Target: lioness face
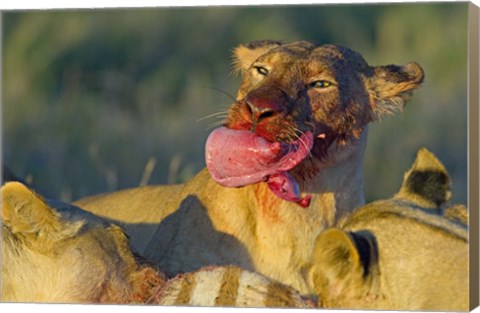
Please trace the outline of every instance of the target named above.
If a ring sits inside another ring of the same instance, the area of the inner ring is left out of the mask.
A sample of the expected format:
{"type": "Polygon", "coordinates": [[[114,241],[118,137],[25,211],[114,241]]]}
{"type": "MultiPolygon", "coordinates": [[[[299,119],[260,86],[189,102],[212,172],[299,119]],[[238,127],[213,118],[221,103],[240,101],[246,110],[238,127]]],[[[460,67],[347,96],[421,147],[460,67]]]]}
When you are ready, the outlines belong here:
{"type": "Polygon", "coordinates": [[[313,132],[314,142],[312,150],[313,155],[321,158],[328,147],[336,140],[340,144],[346,144],[351,137],[358,139],[365,125],[387,112],[401,108],[410,91],[419,85],[423,79],[422,69],[414,63],[403,66],[370,67],[361,55],[345,47],[332,45],[316,45],[309,42],[302,41],[288,44],[282,44],[270,42],[256,42],[236,48],[237,67],[242,72],[243,80],[238,91],[236,101],[231,108],[225,122],[226,127],[238,130],[249,130],[270,141],[288,142],[296,139],[303,133],[309,131],[313,132]]]}

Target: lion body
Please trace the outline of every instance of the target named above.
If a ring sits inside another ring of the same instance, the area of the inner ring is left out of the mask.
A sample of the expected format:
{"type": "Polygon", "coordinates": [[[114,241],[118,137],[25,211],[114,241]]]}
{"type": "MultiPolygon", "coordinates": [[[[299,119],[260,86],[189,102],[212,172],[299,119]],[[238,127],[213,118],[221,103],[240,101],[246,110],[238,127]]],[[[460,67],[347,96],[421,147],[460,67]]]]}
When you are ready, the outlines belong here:
{"type": "Polygon", "coordinates": [[[125,303],[140,302],[149,297],[149,291],[153,286],[163,283],[164,277],[152,267],[141,264],[131,251],[127,238],[118,226],[106,223],[98,218],[73,206],[65,205],[55,208],[20,183],[9,183],[1,188],[2,198],[2,262],[1,301],[10,302],[84,303],[125,303]]]}
{"type": "Polygon", "coordinates": [[[46,201],[20,183],[7,183],[1,190],[2,198],[1,279],[1,302],[127,304],[185,305],[198,306],[289,307],[314,307],[314,302],[301,296],[297,290],[254,272],[231,266],[208,267],[177,276],[170,280],[153,266],[134,254],[124,233],[120,228],[74,206],[58,201],[46,201]]]}
{"type": "Polygon", "coordinates": [[[306,293],[310,291],[301,272],[309,260],[315,238],[321,230],[336,223],[341,217],[364,204],[363,183],[363,156],[367,138],[367,124],[385,114],[401,109],[410,94],[423,80],[423,72],[417,64],[411,63],[404,66],[369,66],[358,53],[344,47],[329,45],[321,46],[304,41],[287,44],[264,41],[238,47],[235,51],[236,69],[244,76],[235,102],[230,108],[224,126],[232,130],[250,131],[263,140],[288,145],[290,141],[307,132],[313,137],[313,146],[308,156],[288,173],[297,183],[302,205],[278,197],[266,183],[261,181],[236,188],[224,187],[214,180],[208,171],[204,170],[183,185],[142,187],[81,199],[75,203],[84,209],[121,225],[130,237],[134,248],[170,275],[195,270],[208,265],[236,265],[265,275],[306,293]]]}
{"type": "Polygon", "coordinates": [[[468,283],[469,279],[468,262],[468,226],[461,221],[466,219],[467,211],[465,207],[458,205],[451,207],[447,202],[450,197],[449,185],[450,181],[444,168],[430,153],[423,149],[419,153],[416,162],[406,176],[400,192],[392,199],[375,201],[357,210],[334,228],[324,231],[317,239],[309,276],[319,298],[319,305],[323,307],[338,308],[393,310],[468,311],[469,300],[468,283]]]}

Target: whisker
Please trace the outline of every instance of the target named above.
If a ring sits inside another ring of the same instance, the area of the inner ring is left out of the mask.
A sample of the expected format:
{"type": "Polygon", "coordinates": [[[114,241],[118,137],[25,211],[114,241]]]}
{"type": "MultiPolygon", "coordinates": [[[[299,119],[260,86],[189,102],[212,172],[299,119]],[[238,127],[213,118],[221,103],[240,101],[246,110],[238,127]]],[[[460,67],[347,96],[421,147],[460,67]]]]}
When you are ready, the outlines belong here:
{"type": "Polygon", "coordinates": [[[295,136],[300,142],[304,147],[307,151],[308,149],[308,155],[311,156],[311,150],[309,150],[307,145],[305,141],[302,138],[302,137],[305,133],[297,128],[294,128],[293,131],[293,136],[295,136]]]}
{"type": "Polygon", "coordinates": [[[227,92],[219,88],[210,86],[211,87],[205,87],[216,91],[217,91],[229,97],[231,100],[236,101],[236,98],[227,92]]]}
{"type": "Polygon", "coordinates": [[[305,122],[305,124],[309,125],[313,128],[311,129],[312,133],[315,133],[316,125],[314,123],[310,122],[305,122]]]}
{"type": "MultiPolygon", "coordinates": [[[[308,151],[308,147],[306,143],[302,138],[301,136],[297,135],[298,139],[299,140],[302,145],[303,143],[304,148],[308,151]]],[[[303,136],[303,133],[302,134],[303,136]]]]}
{"type": "MultiPolygon", "coordinates": [[[[305,133],[301,131],[296,127],[292,125],[289,125],[285,127],[287,127],[287,131],[289,135],[290,138],[299,140],[300,142],[305,148],[307,150],[308,146],[307,145],[301,137],[301,136],[305,133]]],[[[291,152],[291,150],[292,146],[289,146],[289,152],[291,152]]],[[[310,154],[310,151],[309,152],[310,154]]]]}
{"type": "Polygon", "coordinates": [[[197,122],[210,118],[216,117],[217,118],[225,118],[227,116],[228,112],[229,111],[220,111],[222,112],[213,113],[205,116],[198,119],[197,118],[197,122]]]}
{"type": "Polygon", "coordinates": [[[206,129],[207,131],[218,127],[223,126],[223,121],[219,121],[212,123],[208,125],[206,129]]]}

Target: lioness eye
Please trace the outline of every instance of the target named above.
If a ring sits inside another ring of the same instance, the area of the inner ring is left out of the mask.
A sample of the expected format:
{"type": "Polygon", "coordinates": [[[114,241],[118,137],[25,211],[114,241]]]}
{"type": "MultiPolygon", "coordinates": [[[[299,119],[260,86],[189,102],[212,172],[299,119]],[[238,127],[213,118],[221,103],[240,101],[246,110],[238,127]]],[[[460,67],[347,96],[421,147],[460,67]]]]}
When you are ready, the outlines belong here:
{"type": "Polygon", "coordinates": [[[268,70],[266,68],[259,66],[255,66],[254,68],[256,69],[257,73],[258,73],[263,76],[267,76],[268,74],[268,70]]]}
{"type": "Polygon", "coordinates": [[[315,81],[309,84],[309,87],[314,88],[326,88],[332,86],[332,83],[328,81],[324,80],[317,80],[319,81],[315,81]]]}

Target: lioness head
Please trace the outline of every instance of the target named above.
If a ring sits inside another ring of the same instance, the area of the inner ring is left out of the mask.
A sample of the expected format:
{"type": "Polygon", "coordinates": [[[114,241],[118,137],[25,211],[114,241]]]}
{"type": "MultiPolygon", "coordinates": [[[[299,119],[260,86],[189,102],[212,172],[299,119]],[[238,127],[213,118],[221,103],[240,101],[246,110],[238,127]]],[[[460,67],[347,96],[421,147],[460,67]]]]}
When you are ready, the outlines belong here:
{"type": "MultiPolygon", "coordinates": [[[[207,143],[207,165],[215,179],[226,186],[238,186],[266,180],[273,176],[278,180],[278,174],[288,171],[307,159],[315,159],[324,163],[335,162],[335,152],[343,146],[347,146],[360,138],[367,124],[403,108],[412,91],[422,83],[424,76],[422,68],[417,63],[409,63],[404,66],[389,65],[385,66],[370,66],[360,54],[348,48],[336,45],[319,45],[311,42],[303,41],[286,44],[270,41],[260,41],[237,47],[234,52],[236,69],[243,77],[235,102],[231,107],[224,123],[225,128],[215,131],[207,143]],[[249,160],[257,158],[261,164],[251,171],[242,168],[253,168],[249,160]],[[231,153],[224,150],[230,149],[229,142],[236,146],[231,153]],[[222,150],[223,162],[219,156],[217,150],[222,150]]],[[[277,183],[273,182],[273,192],[281,182],[288,187],[291,180],[288,176],[277,183]]],[[[315,176],[303,171],[302,176],[315,176]]]]}
{"type": "Polygon", "coordinates": [[[105,222],[88,213],[70,205],[55,208],[39,196],[20,183],[12,182],[2,187],[1,192],[2,239],[1,243],[2,253],[1,300],[9,302],[99,303],[122,303],[141,302],[148,298],[153,287],[163,282],[163,276],[153,268],[142,263],[131,251],[127,237],[119,227],[105,222]]]}
{"type": "Polygon", "coordinates": [[[270,141],[291,141],[299,137],[299,133],[311,131],[316,139],[313,151],[317,156],[321,156],[322,147],[336,139],[342,145],[351,138],[358,138],[365,125],[387,113],[401,109],[413,89],[421,83],[424,76],[421,67],[415,63],[410,63],[404,66],[369,66],[360,54],[348,48],[334,45],[317,45],[310,42],[301,41],[288,44],[268,42],[254,42],[246,46],[239,46],[235,51],[237,68],[243,74],[243,80],[238,91],[236,103],[232,106],[225,124],[228,128],[250,130],[270,141]]]}

